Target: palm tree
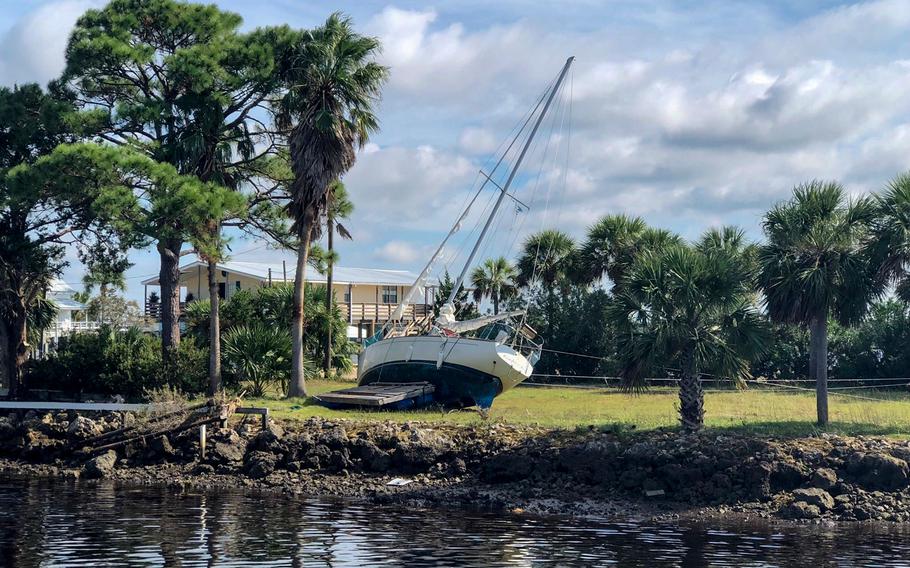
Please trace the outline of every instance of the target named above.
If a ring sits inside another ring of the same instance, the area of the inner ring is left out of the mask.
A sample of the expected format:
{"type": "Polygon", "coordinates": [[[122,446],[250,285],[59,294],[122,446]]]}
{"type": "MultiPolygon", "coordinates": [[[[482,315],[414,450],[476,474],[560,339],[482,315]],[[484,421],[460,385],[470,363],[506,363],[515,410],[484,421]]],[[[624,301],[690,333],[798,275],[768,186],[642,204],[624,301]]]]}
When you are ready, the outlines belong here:
{"type": "MultiPolygon", "coordinates": [[[[349,199],[345,186],[337,180],[332,183],[326,196],[327,250],[327,281],[326,308],[327,312],[331,312],[334,300],[333,285],[333,266],[335,261],[334,244],[334,233],[337,232],[343,238],[350,240],[353,235],[337,220],[349,218],[353,211],[353,204],[349,199]]],[[[331,371],[332,357],[332,327],[327,325],[323,365],[325,377],[328,378],[331,371]]]]}
{"type": "Polygon", "coordinates": [[[732,241],[711,230],[695,245],[677,243],[655,251],[645,251],[634,260],[607,311],[608,317],[616,326],[618,342],[617,349],[623,364],[622,373],[626,388],[641,389],[644,376],[649,370],[663,366],[679,369],[680,418],[684,429],[698,429],[704,424],[704,395],[700,378],[703,373],[712,373],[739,383],[749,378],[750,363],[764,351],[770,338],[770,330],[755,304],[756,264],[750,261],[741,232],[735,230],[727,236],[739,235],[732,241]]]}
{"type": "Polygon", "coordinates": [[[576,245],[573,239],[567,234],[558,230],[543,230],[529,236],[526,240],[516,266],[517,270],[516,282],[523,287],[538,283],[550,288],[557,286],[562,288],[566,287],[574,269],[576,258],[576,245]]]}
{"type": "Polygon", "coordinates": [[[649,227],[641,217],[631,217],[621,214],[604,216],[588,229],[586,239],[579,252],[578,279],[591,284],[607,275],[614,287],[620,282],[633,263],[637,255],[646,250],[654,250],[680,242],[680,237],[666,230],[649,227]]]}
{"type": "Polygon", "coordinates": [[[494,314],[499,314],[500,301],[511,299],[516,296],[518,291],[515,281],[517,270],[503,257],[492,259],[487,259],[482,265],[475,268],[471,275],[474,300],[479,302],[485,297],[490,298],[493,303],[494,314]]]}
{"type": "Polygon", "coordinates": [[[777,205],[766,214],[763,224],[767,242],[758,255],[761,266],[760,285],[765,297],[768,314],[774,321],[808,326],[810,337],[809,373],[816,382],[818,424],[825,425],[828,421],[827,380],[827,329],[829,316],[847,326],[862,318],[875,292],[866,245],[875,211],[871,200],[865,198],[849,201],[842,186],[836,182],[813,181],[796,187],[792,199],[777,205]]]}
{"type": "Polygon", "coordinates": [[[388,73],[388,69],[372,61],[380,47],[379,40],[355,33],[350,19],[335,12],[321,26],[307,34],[305,39],[291,54],[282,71],[289,90],[280,102],[276,118],[279,127],[288,132],[292,174],[289,209],[299,243],[296,272],[292,330],[293,360],[289,396],[306,396],[303,350],[303,311],[305,274],[311,240],[320,236],[319,218],[326,204],[325,196],[332,182],[338,179],[354,165],[356,148],[366,142],[370,133],[379,128],[374,108],[388,73]]]}
{"type": "Polygon", "coordinates": [[[905,302],[910,302],[910,173],[903,173],[893,179],[882,194],[876,197],[876,207],[877,211],[873,225],[873,238],[869,240],[869,250],[873,267],[877,268],[876,279],[877,285],[882,288],[888,285],[895,285],[898,297],[905,302]]]}

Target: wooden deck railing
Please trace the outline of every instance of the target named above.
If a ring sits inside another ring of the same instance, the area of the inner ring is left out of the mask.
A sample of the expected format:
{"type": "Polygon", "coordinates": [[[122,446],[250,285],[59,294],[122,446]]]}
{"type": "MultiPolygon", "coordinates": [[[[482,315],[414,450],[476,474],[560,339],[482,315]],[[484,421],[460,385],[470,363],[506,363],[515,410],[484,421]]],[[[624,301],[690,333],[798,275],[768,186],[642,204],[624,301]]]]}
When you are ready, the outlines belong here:
{"type": "MultiPolygon", "coordinates": [[[[345,320],[354,323],[367,321],[378,322],[384,322],[389,319],[397,306],[393,304],[361,303],[338,303],[339,307],[345,320]]],[[[432,312],[432,306],[424,304],[411,304],[404,310],[403,317],[404,321],[412,321],[423,317],[432,312]]],[[[145,302],[145,315],[152,318],[160,319],[161,309],[161,302],[151,303],[145,302]]],[[[181,316],[184,312],[186,303],[180,302],[180,308],[181,316]]]]}

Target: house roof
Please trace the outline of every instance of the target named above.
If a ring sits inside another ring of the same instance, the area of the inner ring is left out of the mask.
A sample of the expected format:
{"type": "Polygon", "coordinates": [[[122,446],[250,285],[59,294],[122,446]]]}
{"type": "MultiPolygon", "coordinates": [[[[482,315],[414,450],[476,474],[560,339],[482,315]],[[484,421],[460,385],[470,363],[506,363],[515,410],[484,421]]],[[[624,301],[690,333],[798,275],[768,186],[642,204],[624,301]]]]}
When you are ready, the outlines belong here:
{"type": "MultiPolygon", "coordinates": [[[[333,282],[337,284],[396,285],[411,286],[419,275],[409,271],[371,268],[356,268],[337,266],[333,267],[333,282]]],[[[268,281],[270,268],[272,282],[280,282],[283,278],[285,266],[280,263],[226,261],[216,264],[220,270],[257,279],[264,282],[268,281]]],[[[309,267],[306,274],[306,281],[316,283],[326,283],[325,275],[309,267]]],[[[187,274],[198,267],[207,270],[207,263],[197,260],[180,267],[181,274],[187,274]]],[[[294,279],[295,267],[289,262],[286,267],[287,271],[287,280],[291,283],[294,279]]],[[[158,276],[142,281],[142,285],[159,285],[158,276]]]]}
{"type": "Polygon", "coordinates": [[[70,298],[60,297],[49,297],[48,299],[52,301],[60,311],[80,311],[86,309],[85,305],[70,298]]]}
{"type": "Polygon", "coordinates": [[[50,281],[47,298],[53,302],[59,310],[66,311],[73,311],[86,309],[85,305],[73,299],[76,290],[64,281],[56,278],[50,281]]]}

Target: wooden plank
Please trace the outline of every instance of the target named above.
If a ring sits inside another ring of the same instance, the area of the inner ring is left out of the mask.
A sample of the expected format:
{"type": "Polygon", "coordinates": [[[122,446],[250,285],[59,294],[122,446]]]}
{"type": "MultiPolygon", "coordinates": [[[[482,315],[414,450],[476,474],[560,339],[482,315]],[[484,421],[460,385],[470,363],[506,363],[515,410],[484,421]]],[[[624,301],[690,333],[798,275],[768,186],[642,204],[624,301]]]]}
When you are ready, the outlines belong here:
{"type": "Polygon", "coordinates": [[[432,393],[436,388],[430,383],[374,383],[367,385],[326,393],[318,396],[319,399],[329,403],[346,404],[365,406],[381,406],[432,393]]]}
{"type": "Polygon", "coordinates": [[[147,404],[100,403],[47,402],[35,401],[37,402],[21,401],[0,401],[0,409],[22,409],[45,410],[72,410],[95,411],[144,411],[153,409],[153,405],[147,404]]]}

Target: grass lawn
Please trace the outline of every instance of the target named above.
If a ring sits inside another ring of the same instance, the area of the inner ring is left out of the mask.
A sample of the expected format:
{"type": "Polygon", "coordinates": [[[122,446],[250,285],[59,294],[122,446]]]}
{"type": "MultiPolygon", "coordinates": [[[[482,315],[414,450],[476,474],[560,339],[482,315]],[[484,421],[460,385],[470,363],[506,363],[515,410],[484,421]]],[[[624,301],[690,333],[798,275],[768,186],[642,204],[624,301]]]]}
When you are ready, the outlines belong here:
{"type": "MultiPolygon", "coordinates": [[[[643,430],[677,426],[677,393],[671,389],[655,389],[640,395],[620,393],[613,389],[596,389],[519,387],[495,399],[490,418],[500,422],[569,429],[591,426],[643,430]]],[[[706,422],[708,427],[773,435],[804,435],[822,431],[814,425],[815,401],[813,394],[771,392],[753,389],[742,391],[710,392],[706,394],[706,422]]],[[[831,423],[824,431],[839,433],[910,437],[910,392],[883,394],[879,391],[850,391],[855,395],[874,397],[881,400],[872,401],[833,395],[829,399],[831,423]]],[[[287,420],[303,419],[313,416],[361,419],[406,421],[413,420],[461,424],[480,424],[483,420],[477,412],[470,410],[443,412],[439,410],[401,411],[330,410],[301,399],[286,400],[275,397],[244,400],[245,405],[270,407],[275,417],[287,420]]],[[[312,381],[307,384],[312,395],[356,385],[352,382],[312,381]]]]}

